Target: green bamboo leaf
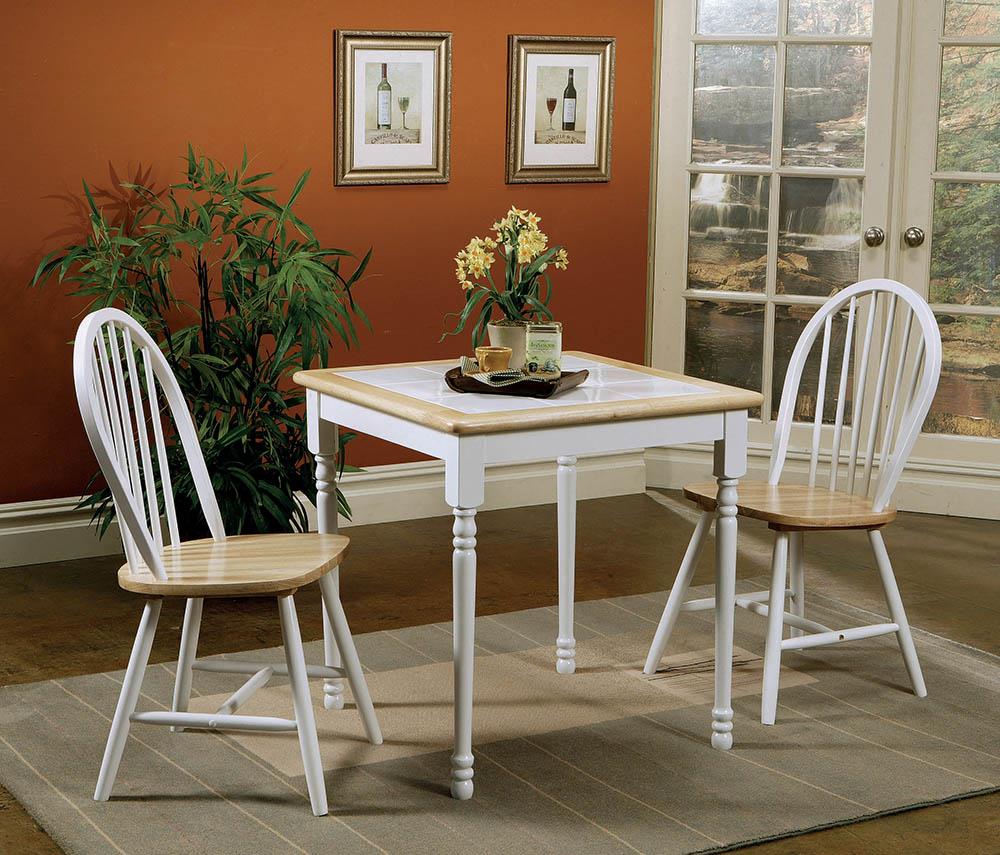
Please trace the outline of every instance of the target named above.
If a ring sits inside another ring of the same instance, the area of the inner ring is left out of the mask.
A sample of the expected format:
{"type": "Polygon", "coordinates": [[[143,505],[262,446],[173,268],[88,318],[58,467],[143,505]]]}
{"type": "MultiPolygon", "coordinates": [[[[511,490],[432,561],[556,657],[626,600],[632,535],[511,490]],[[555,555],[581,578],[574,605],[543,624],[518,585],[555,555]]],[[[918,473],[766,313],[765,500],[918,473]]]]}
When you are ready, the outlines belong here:
{"type": "Polygon", "coordinates": [[[28,287],[35,286],[47,279],[51,275],[53,271],[59,268],[63,259],[62,250],[55,250],[46,254],[39,263],[28,287]]]}
{"type": "Polygon", "coordinates": [[[307,169],[300,177],[295,184],[287,202],[284,207],[285,211],[290,210],[300,194],[308,180],[311,171],[307,169]]]}
{"type": "MultiPolygon", "coordinates": [[[[261,181],[271,177],[274,174],[270,172],[263,172],[245,177],[240,182],[241,186],[246,187],[256,184],[261,181]]],[[[260,188],[253,188],[258,192],[262,192],[260,188]]]]}

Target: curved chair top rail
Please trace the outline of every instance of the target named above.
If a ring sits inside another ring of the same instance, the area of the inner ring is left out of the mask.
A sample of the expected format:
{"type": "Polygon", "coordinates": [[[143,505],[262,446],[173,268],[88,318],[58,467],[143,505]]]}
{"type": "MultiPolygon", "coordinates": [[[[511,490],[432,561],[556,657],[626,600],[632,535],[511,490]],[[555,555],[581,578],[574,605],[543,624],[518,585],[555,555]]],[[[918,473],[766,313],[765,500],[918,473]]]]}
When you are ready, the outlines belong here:
{"type": "Polygon", "coordinates": [[[88,314],[80,324],[75,340],[73,365],[76,394],[86,433],[112,494],[128,562],[134,569],[141,559],[159,581],[168,579],[160,554],[164,548],[160,505],[166,516],[169,545],[178,545],[180,540],[163,426],[165,416],[173,419],[208,527],[215,541],[226,539],[222,519],[198,439],[194,423],[175,377],[158,345],[135,319],[119,309],[105,308],[88,314]]]}
{"type": "Polygon", "coordinates": [[[786,458],[792,426],[813,406],[809,475],[809,486],[816,486],[821,457],[829,460],[829,489],[835,490],[843,472],[847,493],[871,494],[873,510],[882,511],[889,503],[931,405],[940,375],[942,353],[939,329],[929,305],[916,292],[901,283],[886,279],[869,279],[851,286],[831,297],[807,323],[791,355],[780,403],[768,480],[773,485],[779,482],[786,458]],[[823,335],[819,355],[819,372],[814,397],[804,396],[801,390],[803,371],[822,330],[823,335]],[[826,408],[834,407],[832,429],[823,425],[826,408]],[[843,340],[835,342],[834,326],[843,327],[843,340]],[[845,413],[850,402],[850,422],[845,427],[845,413]],[[828,402],[828,385],[837,378],[828,402]],[[878,474],[873,491],[872,480],[876,469],[878,474]]]}

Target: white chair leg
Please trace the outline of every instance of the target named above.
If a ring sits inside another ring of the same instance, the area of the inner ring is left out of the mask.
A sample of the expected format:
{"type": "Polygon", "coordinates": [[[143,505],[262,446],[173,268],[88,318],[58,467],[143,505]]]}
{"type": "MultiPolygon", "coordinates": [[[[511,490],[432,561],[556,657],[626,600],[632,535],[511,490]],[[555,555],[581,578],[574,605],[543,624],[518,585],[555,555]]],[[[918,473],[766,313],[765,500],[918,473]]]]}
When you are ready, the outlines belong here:
{"type": "Polygon", "coordinates": [[[674,627],[704,544],[705,538],[711,526],[715,516],[714,512],[704,511],[699,519],[682,561],[654,636],[644,667],[644,673],[651,675],[656,672],[674,627]]]}
{"type": "Polygon", "coordinates": [[[309,795],[314,816],[322,816],[328,814],[328,806],[318,740],[299,627],[293,597],[288,595],[278,597],[279,610],[284,649],[292,691],[294,712],[309,795]]]}
{"type": "Polygon", "coordinates": [[[146,669],[162,604],[160,598],[146,602],[136,635],[110,731],[94,795],[95,801],[107,801],[110,796],[126,742],[130,726],[130,718],[135,709],[146,669]]]}
{"type": "MultiPolygon", "coordinates": [[[[798,617],[805,617],[804,582],[803,532],[791,532],[789,540],[789,586],[791,590],[789,611],[798,617]]],[[[794,627],[790,627],[790,637],[799,637],[806,634],[804,630],[794,627]]]]}
{"type": "Polygon", "coordinates": [[[776,535],[773,552],[767,627],[766,647],[764,660],[761,711],[761,723],[767,725],[773,725],[775,720],[779,680],[786,580],[789,539],[789,532],[778,531],[776,535]]]}
{"type": "MultiPolygon", "coordinates": [[[[180,646],[172,705],[172,712],[183,712],[188,710],[192,681],[192,664],[196,658],[203,607],[203,598],[189,598],[186,603],[182,627],[180,646]]],[[[181,732],[185,728],[178,726],[172,726],[170,731],[181,732]]]]}
{"type": "Polygon", "coordinates": [[[927,691],[915,647],[883,537],[879,530],[870,530],[869,535],[892,621],[898,625],[897,638],[915,694],[919,697],[926,697],[927,691]]]}
{"type": "Polygon", "coordinates": [[[343,665],[347,673],[348,681],[368,739],[374,745],[382,745],[383,739],[361,666],[340,599],[337,587],[328,574],[320,578],[320,585],[324,606],[343,665]]]}

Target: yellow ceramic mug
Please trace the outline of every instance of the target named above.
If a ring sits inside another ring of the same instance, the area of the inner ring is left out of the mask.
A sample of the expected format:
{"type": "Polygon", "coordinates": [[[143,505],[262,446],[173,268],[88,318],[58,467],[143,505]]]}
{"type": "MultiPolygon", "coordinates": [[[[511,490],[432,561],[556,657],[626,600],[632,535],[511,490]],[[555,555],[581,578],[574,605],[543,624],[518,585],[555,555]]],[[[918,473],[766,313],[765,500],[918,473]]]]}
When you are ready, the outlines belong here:
{"type": "Polygon", "coordinates": [[[485,372],[491,372],[504,370],[508,368],[512,354],[512,348],[503,346],[480,346],[475,349],[475,354],[481,370],[485,372]]]}

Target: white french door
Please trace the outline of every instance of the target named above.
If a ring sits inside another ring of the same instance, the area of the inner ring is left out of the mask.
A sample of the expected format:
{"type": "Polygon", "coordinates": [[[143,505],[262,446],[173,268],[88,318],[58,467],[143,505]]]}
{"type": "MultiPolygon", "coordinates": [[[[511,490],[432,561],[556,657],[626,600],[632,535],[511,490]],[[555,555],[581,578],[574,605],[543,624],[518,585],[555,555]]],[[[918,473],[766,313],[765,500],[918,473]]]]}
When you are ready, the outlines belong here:
{"type": "MultiPolygon", "coordinates": [[[[912,228],[909,245],[905,239],[896,242],[891,263],[900,280],[918,289],[934,307],[942,336],[943,364],[939,389],[915,454],[1000,473],[1000,0],[919,0],[913,17],[910,59],[903,85],[912,94],[908,101],[906,148],[900,181],[900,232],[912,228]]],[[[999,497],[993,515],[1000,512],[999,497]]]]}
{"type": "MultiPolygon", "coordinates": [[[[831,294],[860,279],[883,276],[900,279],[930,299],[941,321],[946,353],[941,389],[917,451],[910,486],[901,490],[901,506],[966,513],[980,502],[940,495],[939,490],[966,491],[972,480],[993,477],[984,494],[995,496],[1000,517],[1000,432],[1000,323],[1000,181],[997,78],[1000,73],[1000,0],[663,0],[662,15],[655,239],[650,356],[654,365],[762,391],[764,403],[751,427],[752,471],[760,472],[769,447],[790,351],[808,319],[831,294]],[[990,236],[975,253],[959,251],[961,231],[990,236]],[[975,109],[992,112],[992,125],[969,119],[975,109]],[[912,231],[908,245],[902,233],[912,225],[925,232],[922,245],[912,231]],[[970,123],[980,145],[968,146],[970,123]]],[[[812,420],[815,402],[805,397],[796,403],[802,420],[812,420]]]]}

